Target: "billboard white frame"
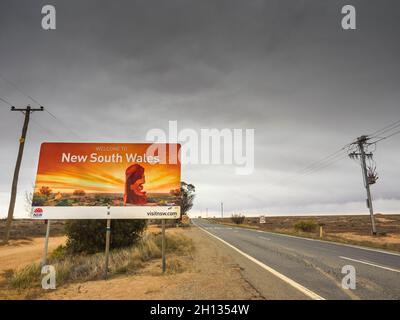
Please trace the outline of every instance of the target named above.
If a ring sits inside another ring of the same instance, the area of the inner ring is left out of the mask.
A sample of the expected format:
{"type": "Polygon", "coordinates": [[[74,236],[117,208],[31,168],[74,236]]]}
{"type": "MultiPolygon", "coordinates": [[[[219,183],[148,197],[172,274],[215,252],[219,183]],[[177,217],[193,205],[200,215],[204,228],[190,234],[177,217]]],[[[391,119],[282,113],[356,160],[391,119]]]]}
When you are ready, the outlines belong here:
{"type": "Polygon", "coordinates": [[[111,207],[101,206],[74,206],[58,207],[46,206],[40,207],[36,206],[32,207],[31,218],[37,220],[54,220],[61,219],[59,220],[78,219],[176,219],[180,218],[180,206],[115,206],[111,207]]]}

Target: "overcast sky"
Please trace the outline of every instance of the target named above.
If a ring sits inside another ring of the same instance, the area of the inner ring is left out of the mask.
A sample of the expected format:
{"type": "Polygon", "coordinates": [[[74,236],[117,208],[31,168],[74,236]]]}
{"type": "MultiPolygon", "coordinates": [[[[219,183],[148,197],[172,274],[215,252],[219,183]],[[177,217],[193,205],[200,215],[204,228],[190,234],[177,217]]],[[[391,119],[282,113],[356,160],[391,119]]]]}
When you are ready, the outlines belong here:
{"type": "MultiPolygon", "coordinates": [[[[24,192],[31,191],[35,178],[40,143],[47,141],[143,142],[149,128],[168,128],[168,120],[177,120],[179,129],[188,128],[246,128],[255,129],[255,171],[249,176],[236,176],[233,166],[182,166],[182,179],[197,186],[197,196],[193,214],[204,213],[209,207],[209,215],[215,215],[222,200],[227,214],[234,212],[249,214],[292,214],[367,213],[360,166],[347,158],[310,175],[295,176],[303,167],[332,153],[361,134],[371,133],[400,119],[400,43],[400,3],[396,0],[347,1],[219,0],[65,1],[30,1],[1,0],[0,5],[0,75],[43,104],[58,120],[43,111],[33,114],[25,150],[18,189],[17,216],[24,216],[24,192]],[[44,32],[41,27],[41,9],[44,4],[54,4],[57,11],[57,30],[44,32]],[[341,7],[350,3],[357,9],[357,31],[344,31],[341,27],[341,7]]],[[[400,135],[379,142],[374,154],[380,179],[372,188],[377,212],[400,213],[400,135]]],[[[20,113],[10,112],[7,104],[0,102],[0,217],[7,214],[9,195],[23,117],[20,113]]],[[[0,78],[0,97],[17,106],[36,105],[9,83],[0,78]]]]}

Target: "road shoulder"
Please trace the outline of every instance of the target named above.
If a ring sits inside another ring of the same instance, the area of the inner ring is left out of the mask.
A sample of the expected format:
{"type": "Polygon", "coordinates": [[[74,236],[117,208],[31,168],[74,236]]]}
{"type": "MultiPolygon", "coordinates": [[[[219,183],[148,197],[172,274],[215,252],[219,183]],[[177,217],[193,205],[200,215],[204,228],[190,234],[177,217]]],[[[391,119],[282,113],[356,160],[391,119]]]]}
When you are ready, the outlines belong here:
{"type": "MultiPolygon", "coordinates": [[[[264,299],[251,282],[246,279],[244,272],[245,267],[237,262],[235,257],[230,255],[225,248],[195,227],[180,231],[193,240],[195,249],[191,257],[186,257],[185,268],[184,272],[161,274],[161,261],[155,260],[149,263],[144,269],[133,275],[126,275],[114,277],[106,281],[102,280],[71,284],[59,288],[43,295],[39,299],[144,299],[148,300],[157,299],[190,299],[207,300],[211,299],[234,300],[241,299],[245,300],[258,299],[264,299]]],[[[172,256],[167,256],[167,262],[172,260],[172,256]]]]}

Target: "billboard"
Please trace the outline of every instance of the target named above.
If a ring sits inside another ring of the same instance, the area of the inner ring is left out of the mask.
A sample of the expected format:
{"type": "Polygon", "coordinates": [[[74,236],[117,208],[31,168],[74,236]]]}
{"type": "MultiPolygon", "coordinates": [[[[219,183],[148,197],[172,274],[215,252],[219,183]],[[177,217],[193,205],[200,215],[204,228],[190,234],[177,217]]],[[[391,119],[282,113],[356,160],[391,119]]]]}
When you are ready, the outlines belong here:
{"type": "Polygon", "coordinates": [[[180,144],[116,143],[43,143],[41,146],[35,187],[33,196],[31,218],[36,219],[175,219],[180,217],[180,148],[180,144]]]}

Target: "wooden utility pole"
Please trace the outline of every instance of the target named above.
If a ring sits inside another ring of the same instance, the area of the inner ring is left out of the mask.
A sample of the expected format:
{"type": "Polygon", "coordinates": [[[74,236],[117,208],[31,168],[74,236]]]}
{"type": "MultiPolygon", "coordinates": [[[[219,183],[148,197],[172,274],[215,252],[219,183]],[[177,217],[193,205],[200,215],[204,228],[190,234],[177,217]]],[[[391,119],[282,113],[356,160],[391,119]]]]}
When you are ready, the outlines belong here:
{"type": "Polygon", "coordinates": [[[42,111],[45,109],[42,107],[35,109],[28,106],[25,108],[19,108],[11,107],[11,111],[19,111],[25,114],[25,118],[23,126],[22,134],[19,140],[19,148],[15,167],[12,184],[10,201],[7,219],[4,237],[3,242],[7,243],[9,239],[10,230],[13,218],[16,198],[19,173],[22,159],[28,126],[30,118],[30,114],[35,111],[42,111]]]}
{"type": "Polygon", "coordinates": [[[366,154],[364,149],[364,145],[366,142],[367,138],[366,136],[362,136],[357,139],[357,142],[359,147],[361,158],[362,167],[364,183],[367,193],[367,204],[369,209],[371,221],[372,231],[373,235],[377,234],[375,222],[373,209],[372,200],[369,183],[368,174],[366,164],[366,154]]]}
{"type": "Polygon", "coordinates": [[[223,202],[221,202],[221,218],[223,218],[223,202]]]}
{"type": "Polygon", "coordinates": [[[368,136],[364,135],[358,137],[356,142],[354,144],[358,145],[359,152],[353,152],[348,155],[352,158],[356,158],[360,157],[364,184],[367,194],[367,206],[369,210],[370,214],[372,232],[373,236],[377,234],[376,226],[374,216],[370,186],[370,182],[368,176],[366,161],[366,157],[372,157],[372,153],[366,153],[364,147],[368,140],[368,136]]]}

